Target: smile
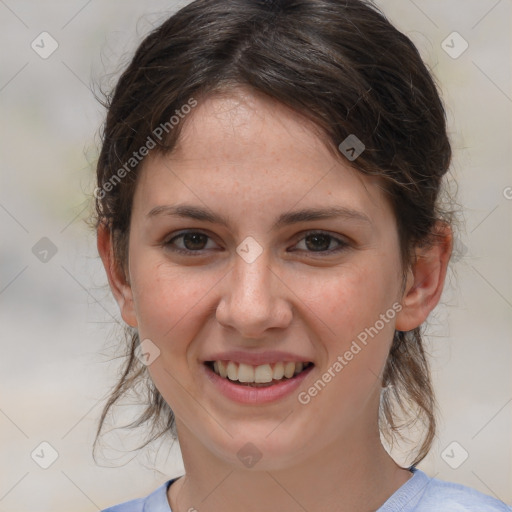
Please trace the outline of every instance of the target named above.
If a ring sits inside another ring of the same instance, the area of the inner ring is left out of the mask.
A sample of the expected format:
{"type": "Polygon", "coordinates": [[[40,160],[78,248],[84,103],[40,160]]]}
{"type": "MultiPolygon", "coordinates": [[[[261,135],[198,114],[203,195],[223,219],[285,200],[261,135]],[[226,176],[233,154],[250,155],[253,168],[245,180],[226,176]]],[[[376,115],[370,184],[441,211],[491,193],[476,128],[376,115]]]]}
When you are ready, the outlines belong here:
{"type": "Polygon", "coordinates": [[[220,361],[206,361],[206,365],[218,375],[235,383],[255,387],[267,387],[285,379],[290,379],[299,374],[311,366],[313,363],[305,362],[279,362],[271,364],[264,364],[256,366],[232,361],[220,361]]]}
{"type": "Polygon", "coordinates": [[[296,393],[299,387],[315,366],[312,362],[291,362],[287,361],[254,365],[224,360],[207,361],[202,365],[206,376],[220,394],[232,401],[253,406],[267,404],[284,399],[296,393]]]}

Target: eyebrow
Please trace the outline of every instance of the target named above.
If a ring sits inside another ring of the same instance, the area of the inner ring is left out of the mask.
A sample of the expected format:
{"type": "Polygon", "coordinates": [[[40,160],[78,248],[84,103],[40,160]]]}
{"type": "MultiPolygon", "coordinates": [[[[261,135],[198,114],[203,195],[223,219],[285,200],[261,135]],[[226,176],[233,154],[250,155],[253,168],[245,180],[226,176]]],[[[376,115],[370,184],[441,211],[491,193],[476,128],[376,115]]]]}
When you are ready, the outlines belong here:
{"type": "MultiPolygon", "coordinates": [[[[372,224],[370,218],[362,212],[344,207],[328,207],[324,208],[313,208],[297,210],[281,214],[271,228],[275,230],[284,226],[298,223],[325,219],[340,218],[348,220],[363,221],[372,224]]],[[[195,206],[186,204],[178,205],[166,205],[156,206],[147,213],[147,217],[151,218],[160,215],[166,215],[197,220],[204,221],[229,227],[229,221],[226,217],[214,213],[205,208],[195,206]]]]}

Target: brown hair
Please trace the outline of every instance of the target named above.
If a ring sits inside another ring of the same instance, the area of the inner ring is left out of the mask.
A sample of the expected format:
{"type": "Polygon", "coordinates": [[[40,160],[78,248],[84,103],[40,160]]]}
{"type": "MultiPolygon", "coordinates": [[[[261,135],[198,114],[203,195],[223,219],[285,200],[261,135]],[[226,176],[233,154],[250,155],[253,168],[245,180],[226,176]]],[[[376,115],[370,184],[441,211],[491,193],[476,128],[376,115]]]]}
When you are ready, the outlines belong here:
{"type": "MultiPolygon", "coordinates": [[[[359,0],[195,0],[173,15],[144,39],[106,102],[108,110],[97,169],[96,223],[107,226],[112,237],[115,259],[120,271],[126,269],[131,207],[140,163],[129,160],[152,139],[152,151],[169,152],[174,148],[183,122],[170,126],[170,121],[191,99],[198,101],[212,93],[243,85],[277,100],[313,121],[325,135],[326,143],[342,158],[338,145],[352,133],[365,144],[365,151],[352,163],[360,172],[380,177],[396,216],[404,274],[411,261],[412,248],[432,241],[437,221],[443,218],[438,199],[442,180],[450,164],[451,150],[446,130],[444,109],[434,82],[413,43],[390,23],[371,2],[359,0]],[[154,137],[160,126],[166,126],[165,137],[154,137]]],[[[390,440],[414,419],[423,423],[424,429],[413,465],[423,459],[429,450],[435,434],[434,397],[421,334],[419,328],[407,332],[395,332],[382,383],[384,387],[380,415],[380,430],[390,440]]],[[[175,434],[173,413],[149,378],[147,369],[134,355],[139,342],[137,331],[132,331],[122,375],[105,406],[98,426],[96,442],[110,409],[137,385],[144,383],[147,394],[145,410],[129,427],[150,423],[152,436],[144,445],[170,431],[175,434]]]]}

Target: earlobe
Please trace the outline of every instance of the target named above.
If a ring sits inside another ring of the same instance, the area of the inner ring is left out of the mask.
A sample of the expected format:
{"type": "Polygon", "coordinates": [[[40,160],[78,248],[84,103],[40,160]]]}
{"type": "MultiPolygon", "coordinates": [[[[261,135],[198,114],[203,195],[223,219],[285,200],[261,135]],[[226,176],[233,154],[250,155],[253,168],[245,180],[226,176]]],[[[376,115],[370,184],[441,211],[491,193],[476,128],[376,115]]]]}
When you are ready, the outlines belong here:
{"type": "Polygon", "coordinates": [[[403,308],[397,316],[395,328],[401,331],[409,331],[418,327],[426,320],[429,314],[439,302],[443,290],[447,268],[452,249],[452,232],[450,226],[440,221],[436,224],[434,240],[426,247],[418,247],[415,251],[415,257],[408,272],[406,285],[401,303],[403,308]]]}
{"type": "Polygon", "coordinates": [[[116,260],[114,255],[112,238],[110,229],[104,224],[100,224],[97,230],[97,248],[105,269],[111,290],[118,305],[123,319],[127,324],[133,327],[137,327],[137,323],[131,286],[123,270],[120,265],[116,260]]]}

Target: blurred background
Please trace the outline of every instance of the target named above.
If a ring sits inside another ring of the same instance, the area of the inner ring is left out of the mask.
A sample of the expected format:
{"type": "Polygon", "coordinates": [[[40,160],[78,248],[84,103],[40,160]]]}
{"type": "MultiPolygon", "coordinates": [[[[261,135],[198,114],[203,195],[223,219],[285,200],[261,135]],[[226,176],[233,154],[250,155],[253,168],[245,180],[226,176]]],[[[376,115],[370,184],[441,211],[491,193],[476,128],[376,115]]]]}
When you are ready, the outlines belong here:
{"type": "MultiPolygon", "coordinates": [[[[136,433],[113,433],[112,447],[95,463],[92,457],[92,444],[102,404],[116,377],[120,360],[111,358],[122,335],[117,309],[106,286],[106,279],[96,251],[94,234],[86,222],[90,215],[94,168],[104,111],[90,90],[100,85],[108,91],[145,34],[185,3],[159,0],[84,0],[50,1],[0,0],[0,69],[1,149],[0,216],[1,235],[0,320],[2,327],[0,369],[0,511],[91,512],[148,493],[166,480],[183,473],[178,445],[167,443],[139,452],[128,451],[137,443],[136,433]]],[[[512,173],[511,0],[384,0],[377,2],[393,23],[414,41],[439,82],[446,105],[454,153],[451,177],[458,183],[458,200],[465,212],[457,237],[455,255],[442,303],[431,316],[427,334],[440,413],[438,435],[430,455],[419,467],[432,476],[468,485],[511,504],[512,500],[512,343],[512,173]]]]}

